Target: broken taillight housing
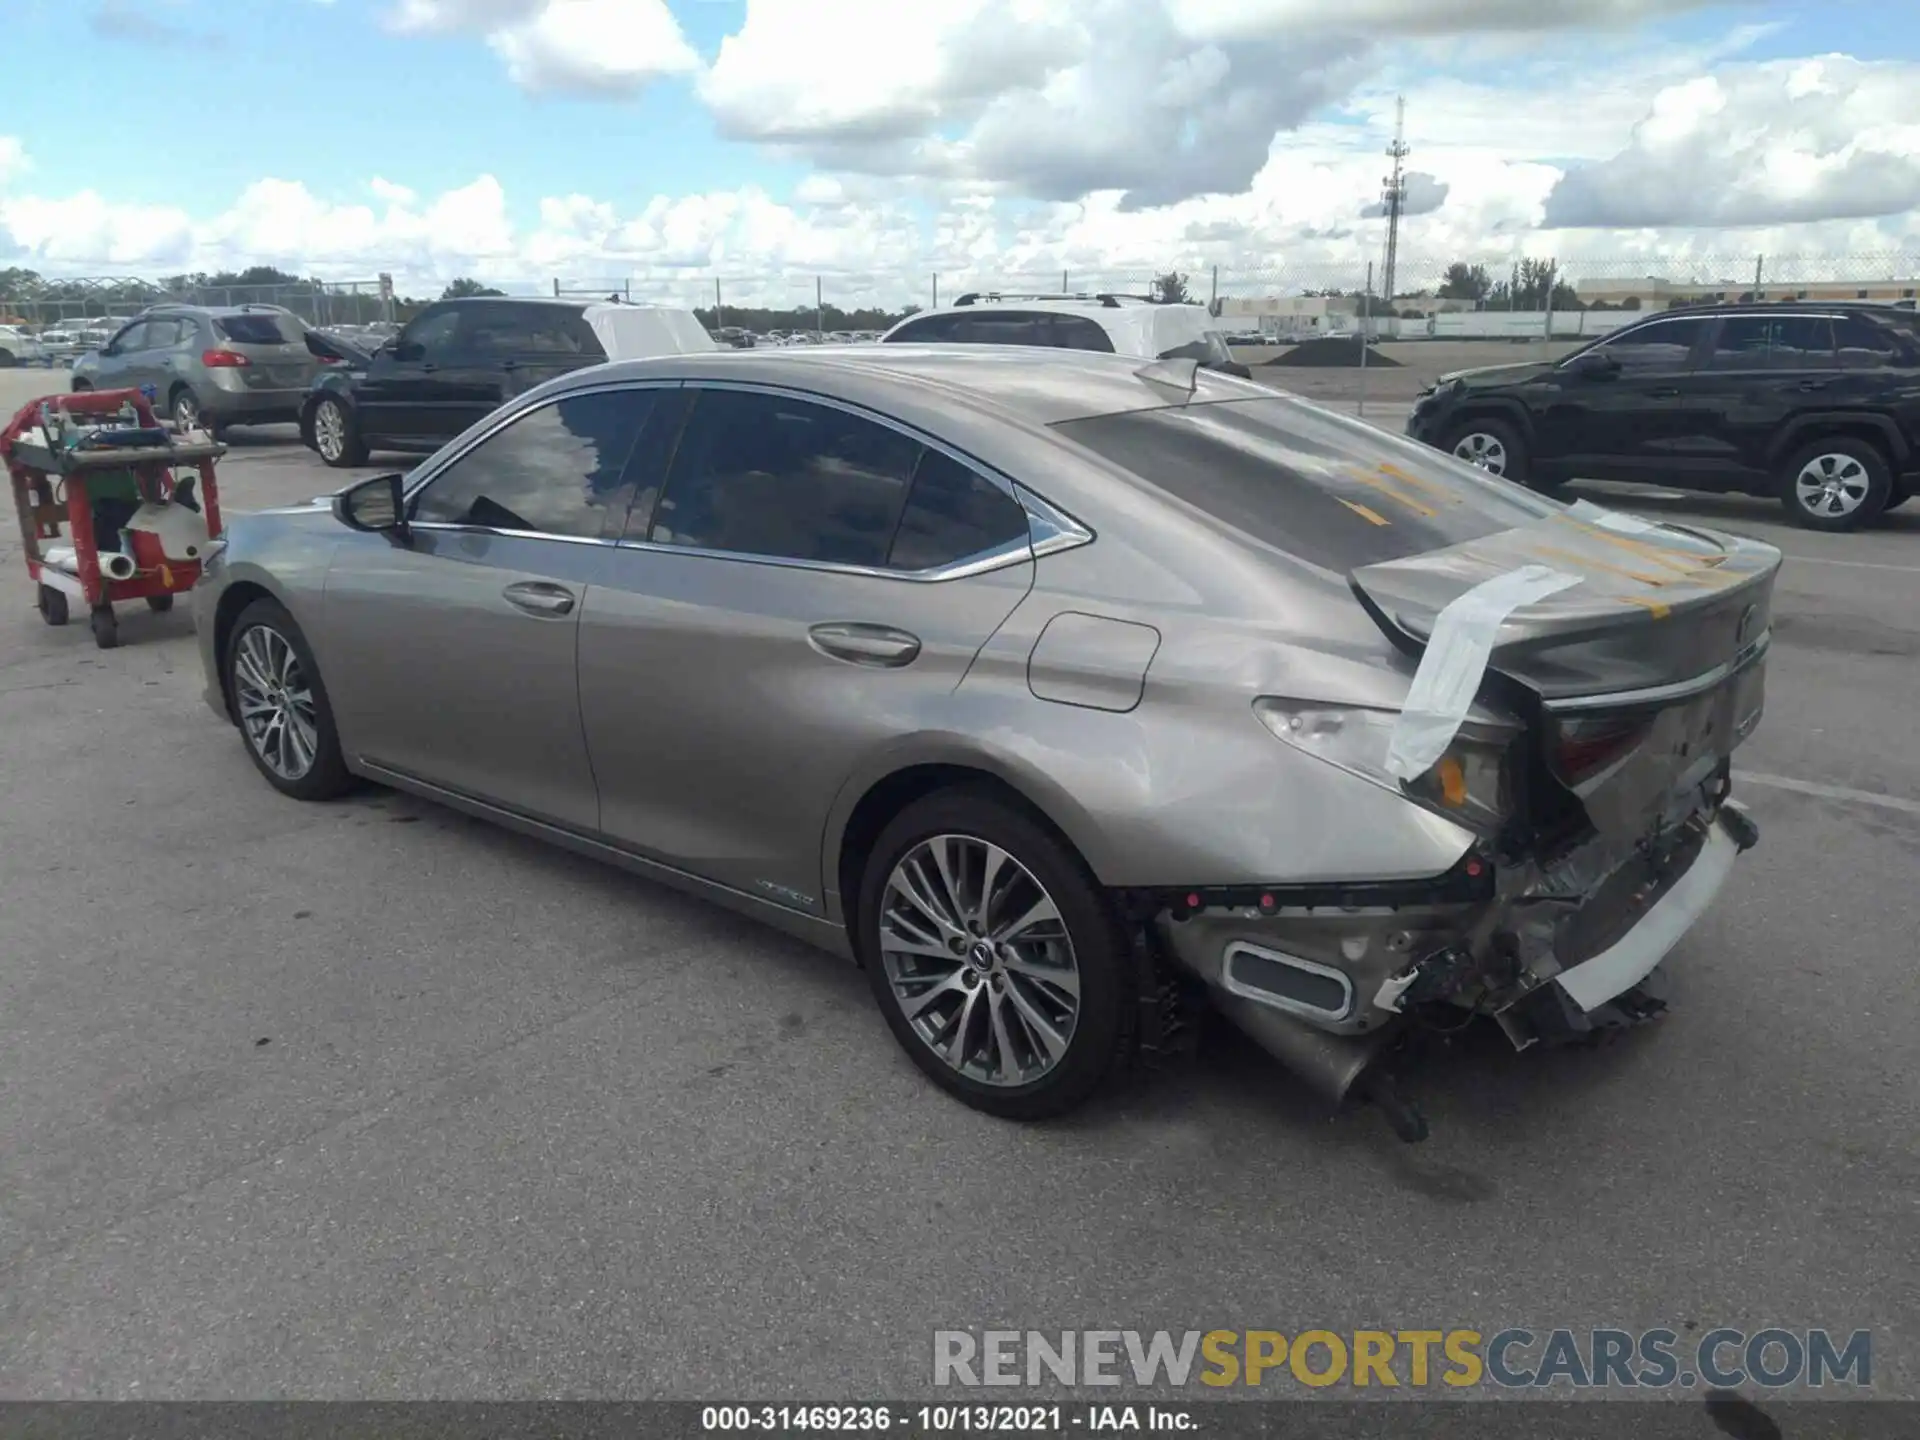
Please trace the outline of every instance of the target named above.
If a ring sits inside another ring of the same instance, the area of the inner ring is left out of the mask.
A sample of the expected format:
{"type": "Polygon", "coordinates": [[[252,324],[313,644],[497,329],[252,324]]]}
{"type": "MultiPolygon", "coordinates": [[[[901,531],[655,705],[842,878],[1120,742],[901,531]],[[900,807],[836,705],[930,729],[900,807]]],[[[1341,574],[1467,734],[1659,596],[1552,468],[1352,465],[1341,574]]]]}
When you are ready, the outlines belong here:
{"type": "Polygon", "coordinates": [[[1511,756],[1520,726],[1469,720],[1460,726],[1443,756],[1423,774],[1404,783],[1387,768],[1387,750],[1400,715],[1397,711],[1313,704],[1266,696],[1254,703],[1255,712],[1270,731],[1290,745],[1488,835],[1498,832],[1512,815],[1515,803],[1511,756]]]}
{"type": "Polygon", "coordinates": [[[1652,716],[1644,714],[1612,714],[1575,718],[1563,718],[1557,723],[1551,754],[1552,766],[1559,779],[1570,787],[1578,787],[1600,776],[1633,751],[1651,728],[1652,716]]]}

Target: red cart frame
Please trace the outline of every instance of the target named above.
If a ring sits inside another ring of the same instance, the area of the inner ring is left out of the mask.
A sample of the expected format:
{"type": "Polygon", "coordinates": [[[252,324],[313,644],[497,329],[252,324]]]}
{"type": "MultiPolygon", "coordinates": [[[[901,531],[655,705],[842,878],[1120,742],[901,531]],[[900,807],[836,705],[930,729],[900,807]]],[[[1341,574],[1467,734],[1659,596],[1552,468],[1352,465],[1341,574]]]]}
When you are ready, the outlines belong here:
{"type": "Polygon", "coordinates": [[[131,404],[142,428],[159,428],[150,403],[140,390],[123,390],[55,394],[28,402],[0,432],[0,454],[10,478],[29,575],[39,586],[39,610],[49,625],[66,624],[69,597],[86,603],[96,643],[103,649],[118,644],[113,603],[145,600],[156,612],[170,609],[174,595],[190,590],[200,576],[200,561],[168,559],[154,535],[132,531],[128,541],[137,568],[130,578],[114,579],[103,573],[87,480],[88,472],[132,470],[139,493],[149,503],[170,503],[175,491],[172,470],[192,464],[199,472],[198,501],[210,537],[221,533],[215,462],[228,448],[213,440],[131,448],[104,447],[97,450],[61,450],[23,440],[39,424],[43,406],[77,417],[111,418],[131,404]],[[73,572],[45,563],[42,542],[63,538],[62,523],[76,556],[73,572]]]}

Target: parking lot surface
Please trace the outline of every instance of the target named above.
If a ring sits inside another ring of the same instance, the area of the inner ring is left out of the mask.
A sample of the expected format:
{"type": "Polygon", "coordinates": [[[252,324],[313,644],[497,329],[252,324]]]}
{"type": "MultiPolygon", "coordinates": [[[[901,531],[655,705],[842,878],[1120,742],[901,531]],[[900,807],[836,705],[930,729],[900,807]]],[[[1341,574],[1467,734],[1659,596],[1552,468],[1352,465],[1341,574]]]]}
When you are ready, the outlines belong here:
{"type": "MultiPolygon", "coordinates": [[[[274,794],[202,702],[188,614],[126,609],[118,651],[96,651],[85,625],[42,626],[11,527],[0,547],[0,828],[0,1396],[897,1398],[929,1393],[936,1328],[1675,1328],[1874,1329],[1874,1393],[1920,1396],[1913,1345],[1920,1217],[1920,974],[1913,937],[1920,922],[1920,508],[1854,536],[1797,532],[1765,501],[1594,493],[1603,502],[1753,533],[1784,548],[1767,711],[1735,786],[1763,829],[1717,906],[1672,959],[1673,1013],[1605,1050],[1514,1055],[1489,1027],[1443,1050],[1416,1087],[1435,1134],[1411,1149],[1366,1111],[1336,1117],[1224,1028],[1193,1063],[1045,1127],[999,1123],[942,1097],[899,1052],[852,968],[647,883],[389,791],[305,807],[274,794]]],[[[220,478],[231,511],[299,500],[342,483],[281,431],[238,432],[220,478]]],[[[8,375],[0,411],[38,387],[8,375]]],[[[1381,401],[1368,416],[1396,426],[1406,407],[1381,401]]]]}

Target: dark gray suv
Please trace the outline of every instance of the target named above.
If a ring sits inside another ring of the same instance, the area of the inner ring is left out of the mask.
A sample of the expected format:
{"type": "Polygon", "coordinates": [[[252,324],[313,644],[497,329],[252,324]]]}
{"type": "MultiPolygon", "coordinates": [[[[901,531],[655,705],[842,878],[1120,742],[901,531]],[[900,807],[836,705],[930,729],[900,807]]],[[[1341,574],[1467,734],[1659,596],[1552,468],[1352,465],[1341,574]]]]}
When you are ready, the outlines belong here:
{"type": "Polygon", "coordinates": [[[298,421],[303,401],[322,363],[305,343],[306,324],[290,311],[272,306],[214,307],[163,305],[151,308],[118,331],[103,348],[80,357],[71,369],[73,391],[154,386],[158,404],[183,426],[203,423],[216,430],[228,425],[298,421]]]}

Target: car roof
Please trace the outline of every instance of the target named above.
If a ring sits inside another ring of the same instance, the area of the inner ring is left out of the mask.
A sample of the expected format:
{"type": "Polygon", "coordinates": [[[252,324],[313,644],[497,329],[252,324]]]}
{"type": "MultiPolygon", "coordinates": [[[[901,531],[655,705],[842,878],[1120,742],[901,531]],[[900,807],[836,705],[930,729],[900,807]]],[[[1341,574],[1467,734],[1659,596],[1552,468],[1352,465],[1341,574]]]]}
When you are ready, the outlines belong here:
{"type": "Polygon", "coordinates": [[[1887,302],[1817,298],[1810,297],[1802,300],[1786,299],[1771,301],[1721,302],[1706,304],[1672,305],[1657,311],[1647,312],[1642,318],[1647,320],[1667,318],[1753,314],[1818,314],[1838,312],[1854,313],[1858,312],[1910,316],[1917,312],[1911,307],[1887,302]]]}
{"type": "Polygon", "coordinates": [[[1205,306],[1189,302],[1156,303],[1141,297],[1108,295],[1091,297],[1035,295],[1030,297],[997,294],[960,297],[965,302],[918,312],[903,319],[888,334],[929,318],[1000,313],[1055,313],[1079,316],[1100,326],[1120,354],[1147,358],[1199,338],[1200,333],[1221,326],[1205,306]]]}
{"type": "MultiPolygon", "coordinates": [[[[1143,374],[1154,363],[1130,356],[1029,346],[869,344],[865,345],[712,351],[606,364],[575,372],[556,385],[564,389],[585,388],[615,380],[673,379],[692,383],[733,381],[806,390],[887,411],[890,404],[914,402],[916,408],[957,403],[989,407],[1038,425],[1177,404],[1186,393],[1143,374]]],[[[1209,387],[1250,384],[1200,372],[1193,383],[1209,387]]],[[[1248,395],[1273,393],[1255,385],[1248,395]]]]}

